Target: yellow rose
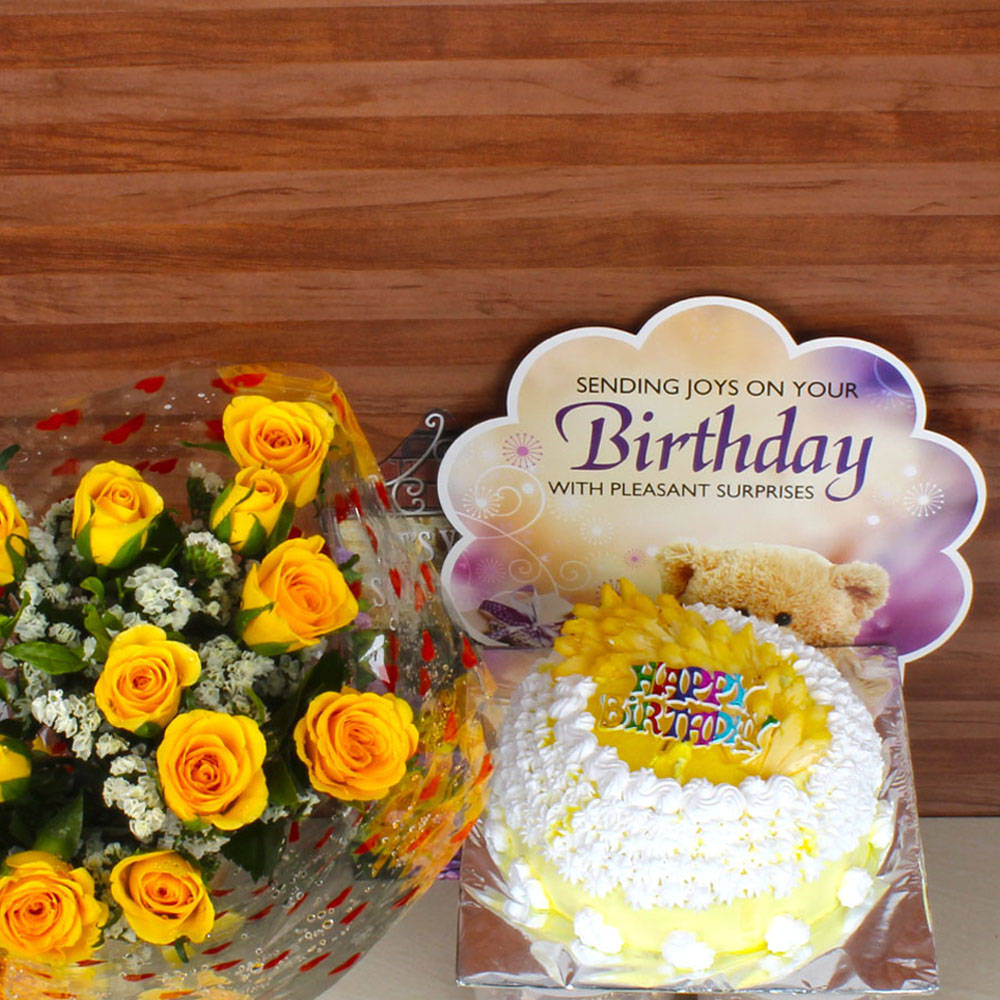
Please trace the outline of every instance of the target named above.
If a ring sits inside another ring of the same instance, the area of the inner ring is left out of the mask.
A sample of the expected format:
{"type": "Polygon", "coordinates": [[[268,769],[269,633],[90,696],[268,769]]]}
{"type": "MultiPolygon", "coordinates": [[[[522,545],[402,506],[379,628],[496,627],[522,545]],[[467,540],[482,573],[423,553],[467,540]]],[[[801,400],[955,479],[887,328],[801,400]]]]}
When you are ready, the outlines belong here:
{"type": "Polygon", "coordinates": [[[131,467],[114,461],[108,461],[95,466],[83,476],[75,494],[72,523],[72,534],[82,555],[98,565],[119,569],[133,561],[145,545],[150,523],[163,511],[163,500],[155,490],[144,481],[139,473],[131,467]]]}
{"type": "Polygon", "coordinates": [[[12,582],[18,574],[14,561],[23,559],[25,555],[25,541],[28,537],[28,528],[25,520],[18,510],[13,497],[5,486],[0,483],[0,587],[12,582]]]}
{"type": "Polygon", "coordinates": [[[200,874],[187,860],[172,850],[159,850],[125,858],[116,864],[110,875],[111,896],[121,907],[126,920],[139,938],[152,944],[169,945],[183,936],[194,943],[202,941],[212,929],[215,917],[213,905],[200,874]]]}
{"type": "Polygon", "coordinates": [[[293,731],[297,755],[307,766],[310,782],[315,789],[340,799],[369,800],[380,798],[404,776],[407,759],[416,751],[418,738],[412,711],[407,702],[391,694],[360,693],[349,687],[340,692],[325,692],[312,700],[293,731]]]}
{"type": "Polygon", "coordinates": [[[27,790],[31,772],[31,752],[24,743],[10,736],[0,735],[0,803],[12,801],[20,796],[27,790]]]}
{"type": "Polygon", "coordinates": [[[255,722],[246,717],[199,709],[175,717],[167,727],[157,751],[158,774],[167,806],[184,822],[203,821],[223,830],[235,830],[259,818],[266,806],[268,793],[262,768],[266,754],[265,739],[255,722]]]}
{"type": "Polygon", "coordinates": [[[275,529],[288,496],[288,490],[282,477],[274,470],[263,468],[246,468],[241,470],[213,504],[210,516],[210,529],[223,541],[228,543],[233,549],[246,555],[253,555],[262,550],[269,536],[275,529]]]}
{"type": "Polygon", "coordinates": [[[346,581],[334,562],[320,551],[325,543],[320,535],[288,540],[275,547],[259,564],[252,564],[244,581],[239,626],[244,644],[266,655],[298,650],[318,642],[321,637],[353,621],[358,613],[358,605],[346,581]]]}
{"type": "Polygon", "coordinates": [[[193,684],[200,677],[201,663],[197,652],[185,644],[167,639],[166,633],[155,625],[139,625],[121,632],[111,643],[103,669],[95,684],[94,693],[98,707],[111,725],[134,732],[150,725],[162,728],[176,715],[184,688],[193,684]]]}
{"type": "Polygon", "coordinates": [[[223,414],[222,422],[225,441],[233,457],[242,467],[263,466],[280,474],[286,483],[292,503],[298,508],[313,500],[317,494],[324,463],[337,426],[333,416],[320,405],[312,402],[273,401],[261,395],[240,395],[232,399],[223,414]]]}
{"type": "Polygon", "coordinates": [[[80,961],[90,956],[100,937],[100,930],[108,919],[108,906],[95,898],[93,880],[85,869],[72,867],[53,855],[40,851],[28,851],[8,857],[5,864],[13,871],[0,878],[0,948],[10,957],[56,964],[80,961]]]}

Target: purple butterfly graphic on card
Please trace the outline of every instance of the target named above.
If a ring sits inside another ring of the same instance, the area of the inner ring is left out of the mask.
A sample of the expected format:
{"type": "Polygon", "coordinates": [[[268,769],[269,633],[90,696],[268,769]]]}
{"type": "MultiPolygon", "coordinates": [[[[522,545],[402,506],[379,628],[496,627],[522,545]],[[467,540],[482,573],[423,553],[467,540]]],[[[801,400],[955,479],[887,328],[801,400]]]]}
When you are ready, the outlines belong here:
{"type": "Polygon", "coordinates": [[[573,606],[554,594],[542,595],[530,584],[513,591],[499,593],[481,602],[477,608],[486,622],[485,633],[491,641],[508,646],[520,648],[551,646],[573,606]]]}

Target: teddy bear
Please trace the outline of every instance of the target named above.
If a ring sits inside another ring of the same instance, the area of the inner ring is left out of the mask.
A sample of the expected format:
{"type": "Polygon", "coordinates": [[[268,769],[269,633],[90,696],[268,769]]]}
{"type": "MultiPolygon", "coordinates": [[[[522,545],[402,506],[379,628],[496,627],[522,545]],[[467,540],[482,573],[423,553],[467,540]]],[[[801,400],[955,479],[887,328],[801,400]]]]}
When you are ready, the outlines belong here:
{"type": "Polygon", "coordinates": [[[814,646],[851,645],[862,625],[888,598],[889,574],[878,564],[857,561],[836,565],[813,550],[785,545],[750,544],[726,548],[713,548],[693,542],[678,541],[665,546],[656,556],[663,592],[675,595],[682,604],[703,603],[723,607],[732,607],[766,621],[789,627],[802,641],[814,646]]]}

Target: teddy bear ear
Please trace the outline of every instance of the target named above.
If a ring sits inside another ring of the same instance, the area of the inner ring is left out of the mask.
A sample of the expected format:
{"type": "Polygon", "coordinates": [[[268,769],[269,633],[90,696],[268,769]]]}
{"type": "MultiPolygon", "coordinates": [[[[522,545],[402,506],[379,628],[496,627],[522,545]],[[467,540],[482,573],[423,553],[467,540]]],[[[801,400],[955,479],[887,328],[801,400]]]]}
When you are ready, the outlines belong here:
{"type": "Polygon", "coordinates": [[[691,542],[673,542],[661,549],[656,558],[659,571],[661,588],[664,593],[677,596],[683,593],[695,571],[699,558],[700,546],[691,542]]]}
{"type": "Polygon", "coordinates": [[[833,566],[831,572],[832,583],[836,587],[845,591],[851,600],[855,616],[859,621],[869,618],[887,599],[889,587],[889,575],[883,567],[876,564],[855,561],[850,563],[833,566]]]}

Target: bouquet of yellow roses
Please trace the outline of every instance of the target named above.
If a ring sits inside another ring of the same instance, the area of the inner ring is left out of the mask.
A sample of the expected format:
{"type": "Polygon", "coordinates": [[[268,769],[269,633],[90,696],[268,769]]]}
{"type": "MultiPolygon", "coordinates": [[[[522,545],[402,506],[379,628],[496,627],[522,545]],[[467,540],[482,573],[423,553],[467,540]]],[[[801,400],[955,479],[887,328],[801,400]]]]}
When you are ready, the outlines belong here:
{"type": "MultiPolygon", "coordinates": [[[[71,996],[127,994],[146,979],[187,995],[209,995],[224,983],[245,990],[320,991],[308,974],[339,975],[450,859],[482,808],[490,768],[482,713],[485,696],[478,658],[440,606],[433,569],[406,550],[367,444],[337,384],[319,374],[243,368],[225,370],[198,399],[226,400],[220,419],[202,420],[203,438],[184,443],[168,433],[131,442],[139,461],[63,459],[58,474],[82,471],[71,494],[36,513],[0,481],[0,890],[0,952],[9,993],[14,974],[75,987],[71,996]],[[185,452],[191,457],[181,498],[150,480],[175,470],[185,452]]],[[[67,411],[34,423],[36,432],[59,430],[67,454],[86,454],[75,429],[85,418],[67,411]]],[[[102,447],[118,448],[147,424],[133,413],[101,435],[102,447]]],[[[0,478],[17,479],[19,448],[0,452],[0,478]]],[[[156,417],[169,426],[177,394],[156,417]]],[[[172,377],[190,397],[191,375],[172,377]]],[[[134,387],[148,395],[161,375],[134,387]]]]}

